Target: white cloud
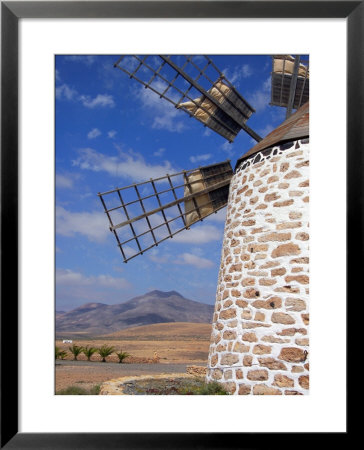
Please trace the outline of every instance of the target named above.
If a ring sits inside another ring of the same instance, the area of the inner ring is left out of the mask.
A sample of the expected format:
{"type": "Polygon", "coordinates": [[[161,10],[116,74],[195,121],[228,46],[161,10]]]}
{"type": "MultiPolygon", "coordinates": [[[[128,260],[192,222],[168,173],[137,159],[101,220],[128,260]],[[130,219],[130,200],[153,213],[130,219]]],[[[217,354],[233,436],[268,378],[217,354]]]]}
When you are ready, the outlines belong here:
{"type": "Polygon", "coordinates": [[[227,155],[230,159],[232,157],[234,153],[234,149],[233,144],[227,141],[225,141],[220,147],[220,148],[223,152],[227,154],[227,155]]]}
{"type": "MultiPolygon", "coordinates": [[[[153,115],[154,119],[152,124],[152,128],[159,129],[165,129],[172,132],[181,132],[186,128],[182,121],[177,120],[177,116],[181,117],[181,112],[170,103],[161,98],[154,92],[143,87],[137,91],[137,97],[141,100],[143,107],[148,108],[153,115]]],[[[162,81],[156,81],[153,85],[153,87],[162,92],[166,86],[162,81]]],[[[174,95],[169,94],[171,98],[174,95]]]]}
{"type": "Polygon", "coordinates": [[[56,88],[56,97],[58,100],[77,101],[81,102],[85,107],[92,109],[98,107],[114,107],[115,105],[114,99],[111,95],[103,94],[99,94],[93,98],[88,95],[82,95],[78,93],[78,91],[71,87],[66,84],[62,84],[56,88]]]}
{"type": "Polygon", "coordinates": [[[243,78],[245,78],[249,77],[253,75],[253,71],[250,65],[248,64],[244,64],[241,68],[241,74],[243,78]]]}
{"type": "Polygon", "coordinates": [[[176,122],[172,119],[174,119],[174,115],[169,105],[168,105],[166,109],[166,113],[162,115],[160,115],[154,118],[154,122],[153,123],[152,128],[159,129],[165,129],[171,132],[175,132],[179,133],[183,131],[185,128],[184,124],[181,122],[176,122]]]}
{"type": "Polygon", "coordinates": [[[222,208],[216,213],[212,214],[205,219],[205,220],[210,222],[211,221],[221,223],[225,223],[226,219],[226,208],[222,208]]]}
{"type": "Polygon", "coordinates": [[[166,254],[160,254],[162,253],[158,250],[160,249],[151,249],[148,253],[148,258],[152,261],[156,263],[161,264],[169,262],[169,259],[170,255],[166,254]]]}
{"type": "Polygon", "coordinates": [[[91,65],[96,61],[96,57],[93,55],[66,55],[64,59],[68,61],[76,62],[80,62],[90,66],[91,65]]]}
{"type": "Polygon", "coordinates": [[[127,245],[123,245],[122,247],[125,255],[127,258],[130,257],[134,256],[136,254],[136,250],[133,248],[127,245]]]}
{"type": "Polygon", "coordinates": [[[188,243],[201,245],[207,243],[214,241],[222,240],[222,231],[213,225],[205,223],[195,225],[189,230],[185,230],[179,233],[173,237],[170,242],[175,243],[188,243]]]}
{"type": "Polygon", "coordinates": [[[152,249],[148,254],[148,258],[152,261],[158,264],[167,264],[186,265],[193,266],[199,268],[207,268],[212,267],[216,264],[214,262],[208,259],[203,257],[203,250],[198,248],[194,248],[193,253],[185,252],[181,254],[175,255],[177,254],[161,253],[159,249],[152,249]]]}
{"type": "Polygon", "coordinates": [[[73,177],[59,174],[56,174],[56,187],[59,188],[63,188],[70,189],[73,187],[73,183],[74,181],[73,177]]]}
{"type": "Polygon", "coordinates": [[[95,128],[91,130],[87,135],[87,136],[89,139],[93,139],[101,135],[102,134],[100,130],[97,128],[95,128]]]}
{"type": "Polygon", "coordinates": [[[284,121],[286,120],[286,109],[281,107],[275,107],[277,108],[272,108],[272,110],[270,112],[271,116],[273,121],[280,124],[284,121]]]}
{"type": "MultiPolygon", "coordinates": [[[[262,137],[266,137],[269,133],[275,129],[274,125],[268,124],[263,128],[260,128],[258,131],[258,132],[262,137]]],[[[254,141],[255,143],[257,142],[255,141],[254,141]]]]}
{"type": "Polygon", "coordinates": [[[55,77],[56,81],[60,81],[61,80],[59,72],[60,71],[56,69],[55,72],[55,77]]]}
{"type": "Polygon", "coordinates": [[[262,84],[261,88],[260,88],[253,92],[251,94],[247,93],[247,98],[249,102],[252,106],[257,112],[260,112],[266,109],[269,105],[270,99],[271,79],[270,77],[262,84]]]}
{"type": "Polygon", "coordinates": [[[68,269],[57,269],[56,272],[56,283],[60,285],[65,284],[69,285],[72,284],[77,284],[81,282],[84,278],[84,276],[80,273],[74,272],[68,269]]]}
{"type": "MultiPolygon", "coordinates": [[[[135,222],[134,222],[133,226],[137,233],[138,234],[144,233],[147,231],[149,231],[149,227],[148,223],[144,220],[139,220],[135,222]]],[[[152,227],[156,227],[164,223],[164,219],[162,215],[158,213],[150,216],[149,217],[149,222],[151,223],[152,227]]],[[[160,227],[155,230],[154,229],[154,234],[158,240],[164,237],[165,237],[167,228],[165,227],[160,227]]],[[[148,234],[149,237],[151,237],[151,234],[148,234]]]]}
{"type": "Polygon", "coordinates": [[[129,70],[133,71],[139,65],[139,61],[133,56],[124,56],[122,60],[119,64],[122,67],[129,70]]]}
{"type": "Polygon", "coordinates": [[[85,107],[92,109],[99,106],[104,107],[114,107],[115,105],[113,98],[111,95],[103,94],[105,95],[99,94],[94,98],[93,98],[87,95],[82,95],[80,96],[80,100],[85,107]]]}
{"type": "Polygon", "coordinates": [[[108,130],[108,134],[107,132],[109,138],[113,139],[117,133],[118,132],[114,130],[110,130],[109,132],[108,130]]]}
{"type": "Polygon", "coordinates": [[[200,155],[192,156],[189,158],[192,163],[196,163],[202,161],[206,161],[212,157],[212,155],[210,154],[204,154],[200,155]]]}
{"type": "Polygon", "coordinates": [[[78,272],[75,272],[69,269],[56,269],[56,284],[60,286],[90,286],[102,288],[117,289],[122,289],[129,288],[131,285],[126,279],[122,278],[118,278],[103,274],[95,276],[86,276],[78,272]]]}
{"type": "Polygon", "coordinates": [[[207,61],[205,56],[203,55],[194,55],[192,58],[193,62],[196,64],[201,65],[202,63],[206,63],[206,61],[207,61]]]}
{"type": "Polygon", "coordinates": [[[80,199],[83,200],[90,197],[94,196],[95,194],[91,192],[86,192],[82,194],[81,192],[79,195],[80,199]]]}
{"type": "Polygon", "coordinates": [[[232,68],[225,68],[223,71],[229,81],[234,84],[242,79],[247,78],[253,75],[253,71],[252,67],[248,64],[244,64],[240,66],[236,66],[232,68]]]}
{"type": "Polygon", "coordinates": [[[91,170],[97,172],[107,172],[109,175],[126,179],[130,179],[134,181],[142,181],[166,175],[168,173],[178,172],[178,170],[172,168],[171,164],[167,161],[164,161],[163,164],[156,164],[154,165],[146,162],[142,155],[132,151],[126,152],[122,151],[119,147],[119,152],[117,156],[109,156],[102,154],[91,148],[87,148],[80,150],[80,157],[72,162],[74,166],[77,166],[84,170],[91,170]]]}
{"type": "Polygon", "coordinates": [[[64,99],[69,101],[74,100],[75,100],[78,94],[76,90],[70,87],[66,84],[57,87],[56,90],[56,98],[60,100],[64,99]]]}
{"type": "Polygon", "coordinates": [[[164,148],[160,148],[152,154],[155,155],[153,156],[159,157],[163,155],[166,149],[164,148]]]}
{"type": "Polygon", "coordinates": [[[200,257],[190,253],[184,253],[180,255],[179,256],[178,258],[175,262],[175,264],[190,265],[201,269],[202,268],[206,268],[213,267],[214,263],[206,258],[200,257]]]}
{"type": "Polygon", "coordinates": [[[110,233],[108,228],[109,224],[106,216],[103,212],[95,211],[89,212],[85,211],[81,212],[71,212],[60,206],[56,206],[56,233],[63,236],[72,237],[78,234],[85,236],[92,242],[104,242],[110,233]]]}
{"type": "MultiPolygon", "coordinates": [[[[96,277],[96,284],[97,284],[103,287],[118,289],[122,289],[128,287],[132,286],[131,285],[126,279],[120,278],[116,278],[109,275],[105,275],[101,274],[96,277]]],[[[93,282],[93,277],[91,277],[93,282]]]]}

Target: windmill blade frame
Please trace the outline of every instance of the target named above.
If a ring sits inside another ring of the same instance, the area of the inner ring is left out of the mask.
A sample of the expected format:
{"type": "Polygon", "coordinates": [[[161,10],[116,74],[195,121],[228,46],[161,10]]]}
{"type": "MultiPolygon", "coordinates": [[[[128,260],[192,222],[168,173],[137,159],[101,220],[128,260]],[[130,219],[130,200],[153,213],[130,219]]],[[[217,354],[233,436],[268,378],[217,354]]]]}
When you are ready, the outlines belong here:
{"type": "Polygon", "coordinates": [[[309,60],[304,60],[298,55],[294,56],[288,55],[272,55],[272,61],[271,84],[271,100],[270,105],[283,107],[287,108],[286,119],[290,117],[293,109],[297,110],[309,100],[309,60]]]}
{"type": "Polygon", "coordinates": [[[110,224],[109,229],[114,235],[121,252],[124,263],[154,247],[184,230],[188,230],[193,225],[226,206],[228,199],[230,181],[233,175],[230,159],[222,162],[179,172],[118,188],[98,194],[110,224]]]}
{"type": "Polygon", "coordinates": [[[256,132],[246,125],[246,122],[255,110],[216,66],[208,56],[186,55],[171,56],[159,55],[123,55],[115,62],[114,67],[119,69],[138,82],[172,104],[178,109],[182,110],[225,138],[232,143],[238,133],[242,129],[258,142],[262,139],[256,132]],[[201,60],[205,62],[204,66],[199,65],[201,60]],[[183,65],[180,60],[184,58],[183,65]]]}

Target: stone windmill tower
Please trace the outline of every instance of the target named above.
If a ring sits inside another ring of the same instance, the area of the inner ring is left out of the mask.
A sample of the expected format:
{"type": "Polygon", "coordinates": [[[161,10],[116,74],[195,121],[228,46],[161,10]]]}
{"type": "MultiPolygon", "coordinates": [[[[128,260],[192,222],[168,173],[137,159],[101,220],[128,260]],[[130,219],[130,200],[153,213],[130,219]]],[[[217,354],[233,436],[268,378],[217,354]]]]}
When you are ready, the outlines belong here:
{"type": "Polygon", "coordinates": [[[227,205],[227,211],[206,379],[221,382],[233,394],[251,394],[296,395],[308,393],[308,273],[309,255],[308,251],[309,153],[309,78],[308,65],[301,64],[300,57],[284,56],[273,57],[271,104],[287,107],[287,120],[263,140],[245,124],[254,110],[207,56],[203,66],[197,64],[193,56],[177,61],[165,56],[121,57],[115,66],[180,109],[232,142],[241,129],[259,142],[238,160],[234,172],[228,161],[150,180],[98,194],[125,262],[157,245],[227,205]],[[191,67],[196,70],[194,76],[188,71],[191,67]]]}
{"type": "Polygon", "coordinates": [[[309,191],[309,121],[308,102],[279,127],[254,147],[237,162],[236,170],[230,184],[230,189],[210,348],[207,379],[222,381],[232,393],[245,394],[295,394],[306,393],[308,388],[308,308],[309,220],[308,213],[309,191]]]}

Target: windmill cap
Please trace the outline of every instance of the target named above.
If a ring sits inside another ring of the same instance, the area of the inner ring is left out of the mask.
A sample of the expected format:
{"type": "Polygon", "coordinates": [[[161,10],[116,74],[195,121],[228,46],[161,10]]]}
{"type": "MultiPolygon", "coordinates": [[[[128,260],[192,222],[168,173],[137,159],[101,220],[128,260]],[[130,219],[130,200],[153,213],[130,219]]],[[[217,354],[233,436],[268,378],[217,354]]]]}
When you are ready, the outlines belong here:
{"type": "Polygon", "coordinates": [[[270,147],[290,141],[302,138],[305,138],[309,136],[309,102],[307,102],[279,126],[258,143],[246,153],[239,158],[236,164],[236,169],[242,162],[242,161],[254,154],[270,147]]]}

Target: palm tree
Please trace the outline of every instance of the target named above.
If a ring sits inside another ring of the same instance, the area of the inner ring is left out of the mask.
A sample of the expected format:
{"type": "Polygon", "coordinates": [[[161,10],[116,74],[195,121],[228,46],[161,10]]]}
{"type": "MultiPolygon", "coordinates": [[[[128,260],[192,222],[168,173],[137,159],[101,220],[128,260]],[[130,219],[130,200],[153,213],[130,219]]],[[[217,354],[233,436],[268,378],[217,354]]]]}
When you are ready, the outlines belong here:
{"type": "Polygon", "coordinates": [[[64,360],[67,355],[67,352],[65,351],[60,351],[59,356],[60,359],[63,360],[64,360]]]}
{"type": "Polygon", "coordinates": [[[74,360],[77,360],[77,356],[82,352],[83,348],[83,347],[73,344],[72,347],[69,347],[70,352],[74,355],[74,360]]]}
{"type": "Polygon", "coordinates": [[[63,359],[67,356],[67,352],[65,350],[61,350],[60,348],[56,346],[56,348],[55,355],[56,359],[63,359]]]}
{"type": "Polygon", "coordinates": [[[130,356],[132,355],[128,354],[130,353],[124,352],[121,350],[120,352],[116,352],[117,355],[119,359],[119,363],[122,363],[124,359],[125,359],[130,356]]]}
{"type": "Polygon", "coordinates": [[[55,348],[55,359],[57,360],[59,357],[61,351],[59,347],[57,345],[55,348]]]}
{"type": "Polygon", "coordinates": [[[55,350],[55,360],[60,359],[65,360],[63,359],[67,356],[67,352],[63,350],[62,350],[58,347],[56,345],[55,350]]]}
{"type": "Polygon", "coordinates": [[[92,356],[96,351],[97,353],[97,348],[93,347],[89,347],[87,346],[83,348],[82,351],[85,355],[86,356],[88,361],[90,361],[92,356]]]}
{"type": "Polygon", "coordinates": [[[114,351],[114,347],[105,345],[104,345],[98,349],[98,352],[102,358],[102,362],[106,362],[106,357],[110,356],[114,351]]]}

